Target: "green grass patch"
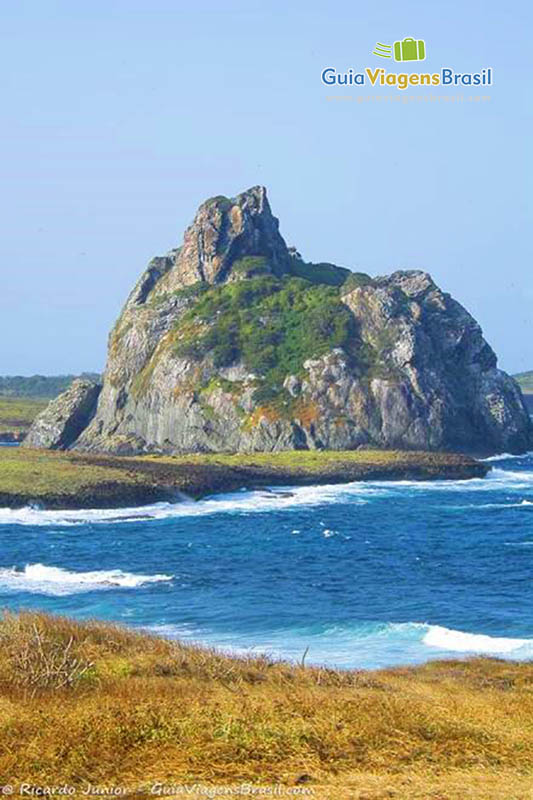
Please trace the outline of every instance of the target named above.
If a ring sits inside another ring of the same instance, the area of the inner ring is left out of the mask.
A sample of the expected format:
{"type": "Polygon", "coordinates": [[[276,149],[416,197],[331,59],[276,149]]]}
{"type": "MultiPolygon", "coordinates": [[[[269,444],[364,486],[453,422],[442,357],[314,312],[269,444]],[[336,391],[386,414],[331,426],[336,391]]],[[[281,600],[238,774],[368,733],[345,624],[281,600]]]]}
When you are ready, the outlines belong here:
{"type": "Polygon", "coordinates": [[[529,393],[533,393],[533,371],[528,371],[526,372],[520,373],[514,376],[515,379],[519,384],[523,391],[529,393]]]}
{"type": "Polygon", "coordinates": [[[348,276],[342,285],[342,294],[345,294],[359,288],[366,286],[373,285],[374,283],[373,279],[365,273],[357,272],[350,272],[348,276]]]}
{"type": "Polygon", "coordinates": [[[135,484],[136,476],[121,469],[89,462],[85,463],[77,462],[75,456],[55,451],[1,447],[0,452],[0,493],[27,495],[38,500],[52,494],[74,496],[78,493],[107,482],[118,481],[122,484],[135,484]]]}
{"type": "Polygon", "coordinates": [[[486,474],[489,466],[457,454],[393,451],[290,451],[274,453],[230,454],[187,454],[175,456],[156,456],[120,457],[20,448],[0,448],[0,505],[19,506],[32,502],[42,503],[45,507],[64,508],[109,507],[146,504],[157,499],[173,499],[181,492],[197,498],[213,493],[231,491],[248,486],[300,483],[346,482],[368,478],[460,478],[479,477],[486,474]]]}
{"type": "Polygon", "coordinates": [[[28,430],[36,416],[47,406],[49,400],[45,398],[7,397],[0,396],[0,432],[8,431],[21,432],[28,430]]]}

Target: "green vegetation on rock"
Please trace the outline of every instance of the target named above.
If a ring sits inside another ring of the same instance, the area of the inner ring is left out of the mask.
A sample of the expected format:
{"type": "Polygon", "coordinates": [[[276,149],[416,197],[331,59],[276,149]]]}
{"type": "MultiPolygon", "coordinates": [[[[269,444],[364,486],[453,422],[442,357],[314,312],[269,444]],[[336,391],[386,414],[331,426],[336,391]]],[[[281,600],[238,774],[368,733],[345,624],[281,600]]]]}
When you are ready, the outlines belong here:
{"type": "Polygon", "coordinates": [[[333,286],[341,286],[352,273],[347,269],[328,263],[316,263],[306,262],[294,257],[291,260],[290,270],[292,275],[304,279],[313,283],[322,284],[333,286]]]}
{"type": "Polygon", "coordinates": [[[340,346],[348,353],[352,353],[358,340],[353,316],[340,299],[339,290],[331,286],[311,283],[300,278],[290,277],[279,279],[272,276],[262,276],[210,288],[184,316],[176,329],[175,351],[178,356],[200,360],[210,353],[217,368],[228,366],[240,360],[253,373],[263,378],[260,390],[263,402],[281,392],[284,379],[289,374],[299,375],[307,359],[321,356],[340,346]]]}
{"type": "Polygon", "coordinates": [[[232,274],[239,278],[248,278],[271,274],[272,272],[268,259],[262,256],[247,256],[237,260],[231,266],[232,274]]]}
{"type": "Polygon", "coordinates": [[[375,285],[375,283],[371,277],[365,273],[357,272],[350,272],[342,285],[342,294],[344,295],[358,288],[375,285]]]}
{"type": "MultiPolygon", "coordinates": [[[[204,282],[200,281],[173,292],[172,295],[180,299],[194,300],[201,296],[205,292],[209,290],[209,285],[204,282]]],[[[168,295],[163,295],[164,299],[168,298],[168,295]]]]}
{"type": "Polygon", "coordinates": [[[223,195],[216,195],[206,200],[203,204],[205,206],[212,205],[216,205],[226,210],[232,207],[232,203],[231,199],[223,195]]]}

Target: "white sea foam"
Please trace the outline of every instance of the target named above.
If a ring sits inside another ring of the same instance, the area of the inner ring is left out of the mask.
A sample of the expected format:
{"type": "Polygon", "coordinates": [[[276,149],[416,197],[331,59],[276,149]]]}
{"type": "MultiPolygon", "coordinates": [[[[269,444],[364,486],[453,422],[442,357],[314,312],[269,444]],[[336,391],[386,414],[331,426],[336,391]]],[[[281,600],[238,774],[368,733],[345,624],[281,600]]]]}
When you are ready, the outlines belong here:
{"type": "Polygon", "coordinates": [[[149,629],[168,638],[179,638],[215,647],[232,654],[265,654],[272,657],[300,661],[304,652],[308,651],[307,663],[348,668],[371,668],[402,663],[420,663],[432,658],[484,655],[517,660],[533,659],[533,639],[489,636],[485,634],[471,633],[419,622],[389,623],[360,622],[352,626],[340,623],[257,632],[222,631],[218,632],[187,626],[170,624],[153,626],[149,629]]]}
{"type": "Polygon", "coordinates": [[[158,519],[163,519],[172,515],[177,505],[166,503],[158,503],[153,505],[138,507],[129,507],[117,509],[48,510],[30,506],[17,509],[0,508],[0,524],[11,524],[37,526],[47,525],[62,526],[85,524],[119,523],[158,519]]]}
{"type": "Polygon", "coordinates": [[[525,459],[533,457],[533,452],[529,452],[519,455],[515,455],[508,453],[504,453],[495,455],[481,460],[488,462],[492,462],[504,460],[515,459],[525,459]]]}
{"type": "Polygon", "coordinates": [[[356,504],[366,504],[371,496],[382,494],[383,490],[364,483],[297,487],[280,487],[213,496],[199,501],[184,501],[177,503],[159,503],[142,507],[114,509],[62,510],[46,510],[30,507],[18,509],[0,509],[0,524],[41,525],[63,526],[85,524],[120,523],[202,516],[225,513],[255,513],[329,504],[338,500],[343,494],[356,504]]]}
{"type": "Polygon", "coordinates": [[[505,655],[513,657],[531,658],[533,654],[533,639],[512,638],[504,637],[495,637],[483,634],[472,634],[436,625],[429,625],[422,640],[425,645],[445,651],[492,655],[505,655]]]}
{"type": "Polygon", "coordinates": [[[533,471],[526,471],[505,470],[494,467],[490,476],[494,481],[504,481],[508,483],[521,483],[519,482],[533,483],[533,471]]]}
{"type": "Polygon", "coordinates": [[[491,636],[486,634],[466,632],[432,624],[415,622],[405,623],[388,623],[380,634],[401,639],[417,640],[426,647],[434,648],[444,654],[449,653],[460,653],[474,655],[499,655],[518,659],[533,658],[533,639],[491,636]]]}
{"type": "Polygon", "coordinates": [[[90,591],[113,588],[137,588],[147,584],[171,581],[174,576],[161,574],[147,575],[129,573],[118,569],[83,572],[70,571],[62,568],[35,563],[26,565],[21,571],[14,568],[0,568],[0,591],[26,592],[56,596],[60,596],[90,591]]]}
{"type": "Polygon", "coordinates": [[[199,501],[185,500],[178,503],[159,503],[147,506],[116,509],[58,510],[44,510],[32,507],[17,509],[0,508],[0,524],[11,524],[41,526],[60,526],[114,523],[118,524],[232,513],[239,514],[263,513],[270,511],[281,511],[346,502],[356,505],[360,505],[390,497],[406,491],[419,492],[491,492],[504,489],[512,491],[533,490],[533,472],[516,471],[494,467],[487,477],[452,481],[443,480],[431,481],[362,481],[344,484],[315,485],[299,487],[290,486],[238,492],[209,497],[199,501]]]}
{"type": "Polygon", "coordinates": [[[518,541],[512,542],[508,541],[504,542],[505,547],[506,546],[519,547],[526,547],[533,546],[533,541],[529,540],[525,540],[527,541],[518,541]]]}
{"type": "Polygon", "coordinates": [[[502,509],[533,508],[533,501],[524,499],[519,502],[489,503],[452,506],[447,506],[447,510],[470,509],[502,509]]]}

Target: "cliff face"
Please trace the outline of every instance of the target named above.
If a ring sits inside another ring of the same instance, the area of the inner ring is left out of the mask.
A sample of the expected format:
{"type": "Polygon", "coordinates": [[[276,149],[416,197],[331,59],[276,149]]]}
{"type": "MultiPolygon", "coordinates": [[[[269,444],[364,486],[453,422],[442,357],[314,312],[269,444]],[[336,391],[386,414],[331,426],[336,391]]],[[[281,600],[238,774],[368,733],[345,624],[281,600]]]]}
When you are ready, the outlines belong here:
{"type": "Polygon", "coordinates": [[[517,383],[496,367],[496,356],[483,338],[479,325],[458,302],[440,290],[427,273],[408,271],[374,279],[327,264],[307,264],[284,244],[263,187],[256,187],[231,200],[218,196],[202,205],[180,248],[152,261],[133,290],[110,336],[108,362],[94,417],[74,444],[75,448],[128,454],[140,452],[266,451],[310,448],[353,449],[361,446],[456,450],[476,453],[523,452],[531,445],[531,425],[517,383]]]}

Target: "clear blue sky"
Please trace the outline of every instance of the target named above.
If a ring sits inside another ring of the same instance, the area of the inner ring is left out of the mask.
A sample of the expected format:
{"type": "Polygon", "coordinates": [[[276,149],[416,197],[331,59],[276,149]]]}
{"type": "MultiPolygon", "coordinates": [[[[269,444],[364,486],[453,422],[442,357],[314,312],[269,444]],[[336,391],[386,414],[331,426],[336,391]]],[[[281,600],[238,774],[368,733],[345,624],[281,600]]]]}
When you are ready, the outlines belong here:
{"type": "Polygon", "coordinates": [[[233,195],[258,182],[266,185],[284,237],[309,260],[328,260],[376,275],[398,268],[425,268],[477,317],[506,370],[533,369],[531,214],[531,143],[532,15],[529,2],[351,2],[215,0],[94,0],[90,2],[19,0],[4,6],[2,14],[2,124],[0,129],[2,158],[0,332],[2,344],[0,374],[60,373],[103,369],[107,334],[126,296],[150,257],[178,244],[200,201],[215,194],[233,195]],[[333,91],[321,85],[320,72],[327,65],[342,70],[374,66],[399,67],[370,55],[376,41],[390,43],[407,35],[426,39],[428,72],[447,66],[465,72],[492,65],[495,79],[490,102],[483,104],[365,105],[326,102],[333,91]]]}

